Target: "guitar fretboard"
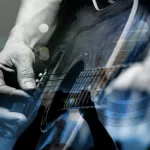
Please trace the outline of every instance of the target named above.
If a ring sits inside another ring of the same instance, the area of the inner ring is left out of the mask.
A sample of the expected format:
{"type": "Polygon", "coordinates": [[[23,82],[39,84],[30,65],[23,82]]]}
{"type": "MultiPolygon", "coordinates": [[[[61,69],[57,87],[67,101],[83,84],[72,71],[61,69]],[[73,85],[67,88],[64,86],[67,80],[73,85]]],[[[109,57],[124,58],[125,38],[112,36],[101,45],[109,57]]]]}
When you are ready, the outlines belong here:
{"type": "Polygon", "coordinates": [[[74,86],[73,86],[67,99],[66,99],[64,107],[61,109],[67,109],[77,107],[89,107],[91,104],[91,97],[90,93],[95,97],[99,95],[100,93],[100,91],[104,90],[106,86],[112,78],[113,78],[123,69],[127,68],[130,65],[119,65],[109,68],[103,68],[87,70],[82,71],[79,76],[76,80],[74,86]]]}

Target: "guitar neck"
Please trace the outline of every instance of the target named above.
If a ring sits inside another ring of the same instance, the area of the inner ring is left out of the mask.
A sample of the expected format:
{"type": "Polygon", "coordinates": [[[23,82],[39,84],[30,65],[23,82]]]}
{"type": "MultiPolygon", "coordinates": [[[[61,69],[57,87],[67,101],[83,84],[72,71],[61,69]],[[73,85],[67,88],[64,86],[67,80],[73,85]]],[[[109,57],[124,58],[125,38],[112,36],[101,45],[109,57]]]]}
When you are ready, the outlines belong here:
{"type": "Polygon", "coordinates": [[[113,78],[123,69],[127,68],[130,65],[120,65],[109,68],[103,68],[87,70],[82,71],[76,80],[70,92],[70,93],[65,102],[64,108],[61,109],[66,109],[76,107],[88,107],[90,104],[91,106],[91,94],[95,96],[103,89],[103,91],[105,87],[109,82],[112,78],[113,78]]]}
{"type": "Polygon", "coordinates": [[[138,24],[137,25],[136,27],[133,27],[134,22],[136,14],[137,14],[138,6],[138,1],[134,0],[134,1],[130,15],[122,33],[108,61],[105,68],[90,70],[86,70],[82,72],[81,73],[75,83],[71,91],[71,93],[79,93],[83,90],[88,90],[93,93],[95,93],[94,96],[97,92],[97,90],[102,89],[104,88],[114,73],[116,74],[121,68],[125,68],[129,65],[117,65],[119,64],[123,64],[129,54],[134,48],[138,40],[140,40],[140,32],[136,32],[143,29],[143,26],[142,26],[138,24]]]}
{"type": "MultiPolygon", "coordinates": [[[[106,67],[110,67],[116,64],[122,64],[124,59],[125,58],[127,57],[129,53],[134,47],[139,37],[140,32],[136,33],[138,32],[133,32],[133,30],[134,26],[132,29],[132,27],[134,23],[135,17],[137,13],[139,4],[139,1],[138,0],[134,0],[131,12],[130,13],[128,20],[120,37],[117,43],[115,48],[114,48],[113,52],[110,57],[110,58],[107,63],[106,66],[106,67]],[[128,47],[126,46],[127,44],[128,46],[128,47]]],[[[143,26],[137,25],[138,26],[134,29],[135,31],[138,30],[142,30],[140,29],[144,27],[143,26]]]]}

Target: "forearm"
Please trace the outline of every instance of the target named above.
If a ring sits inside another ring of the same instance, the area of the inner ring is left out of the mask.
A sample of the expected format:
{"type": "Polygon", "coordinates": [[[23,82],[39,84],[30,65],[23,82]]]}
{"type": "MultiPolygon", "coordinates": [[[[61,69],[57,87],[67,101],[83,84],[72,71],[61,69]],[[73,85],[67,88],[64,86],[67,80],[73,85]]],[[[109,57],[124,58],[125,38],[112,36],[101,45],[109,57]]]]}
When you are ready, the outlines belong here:
{"type": "Polygon", "coordinates": [[[16,42],[21,42],[33,49],[36,45],[37,43],[40,44],[45,44],[48,40],[52,34],[57,24],[57,15],[59,10],[60,4],[63,1],[61,0],[23,0],[23,1],[20,8],[19,13],[17,18],[16,23],[10,34],[10,36],[6,44],[6,46],[13,42],[18,41],[16,42]],[[40,28],[41,28],[44,23],[46,28],[47,27],[49,27],[44,31],[41,31],[40,28]],[[46,31],[47,29],[49,30],[47,31],[46,31]]]}

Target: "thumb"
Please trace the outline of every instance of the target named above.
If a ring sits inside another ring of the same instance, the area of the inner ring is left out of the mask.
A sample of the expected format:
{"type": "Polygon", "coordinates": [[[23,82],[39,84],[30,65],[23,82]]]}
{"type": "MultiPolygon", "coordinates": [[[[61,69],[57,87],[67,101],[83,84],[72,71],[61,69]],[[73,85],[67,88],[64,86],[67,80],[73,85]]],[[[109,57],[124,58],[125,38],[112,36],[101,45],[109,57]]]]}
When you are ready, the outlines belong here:
{"type": "Polygon", "coordinates": [[[18,82],[22,90],[25,90],[30,91],[35,89],[36,87],[35,78],[33,68],[33,64],[31,60],[27,58],[26,59],[22,59],[24,60],[22,61],[19,63],[18,63],[15,65],[17,70],[17,74],[18,82]]]}

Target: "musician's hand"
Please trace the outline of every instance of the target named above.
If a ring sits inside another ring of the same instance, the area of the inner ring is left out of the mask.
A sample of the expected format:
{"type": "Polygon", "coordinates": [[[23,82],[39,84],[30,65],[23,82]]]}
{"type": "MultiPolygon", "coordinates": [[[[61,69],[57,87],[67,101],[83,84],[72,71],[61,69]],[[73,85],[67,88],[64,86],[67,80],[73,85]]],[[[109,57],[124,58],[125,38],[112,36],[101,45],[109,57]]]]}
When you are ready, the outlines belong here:
{"type": "Polygon", "coordinates": [[[136,63],[136,64],[122,72],[115,80],[111,82],[109,86],[107,87],[106,92],[106,93],[110,95],[110,94],[116,97],[123,98],[125,95],[125,97],[132,96],[128,93],[134,93],[132,92],[142,95],[144,94],[149,95],[150,93],[150,76],[149,71],[150,73],[150,67],[144,63],[136,63]]]}
{"type": "Polygon", "coordinates": [[[32,68],[34,61],[34,55],[31,49],[26,46],[27,45],[21,44],[11,44],[4,48],[0,54],[0,69],[10,72],[15,72],[13,71],[17,70],[17,74],[18,82],[22,90],[31,90],[35,89],[36,85],[35,83],[33,67],[32,68]]]}
{"type": "Polygon", "coordinates": [[[0,137],[3,137],[10,138],[14,137],[16,133],[11,129],[11,126],[14,125],[18,128],[22,127],[27,123],[27,119],[25,115],[20,113],[17,113],[17,109],[14,113],[11,110],[12,101],[16,102],[18,101],[19,102],[23,101],[25,102],[30,101],[31,103],[32,99],[25,91],[33,91],[36,87],[34,76],[34,72],[32,66],[34,62],[34,55],[33,53],[27,46],[19,44],[10,44],[10,45],[4,48],[0,54],[0,137]],[[4,70],[9,73],[9,72],[13,72],[17,71],[17,77],[19,85],[22,90],[15,89],[14,87],[10,87],[5,84],[3,70],[4,72],[4,70]]]}
{"type": "Polygon", "coordinates": [[[23,112],[25,111],[25,107],[24,107],[27,102],[32,103],[33,101],[32,97],[31,97],[26,93],[24,91],[13,88],[6,85],[2,85],[0,88],[0,125],[0,137],[8,139],[14,140],[18,137],[28,124],[27,125],[28,121],[27,118],[23,113],[20,113],[20,110],[23,112]],[[12,110],[12,106],[15,105],[15,110],[12,110]],[[19,102],[22,105],[18,105],[19,102]],[[16,111],[18,111],[19,109],[19,112],[16,111]],[[19,108],[20,107],[22,108],[19,108]]]}

